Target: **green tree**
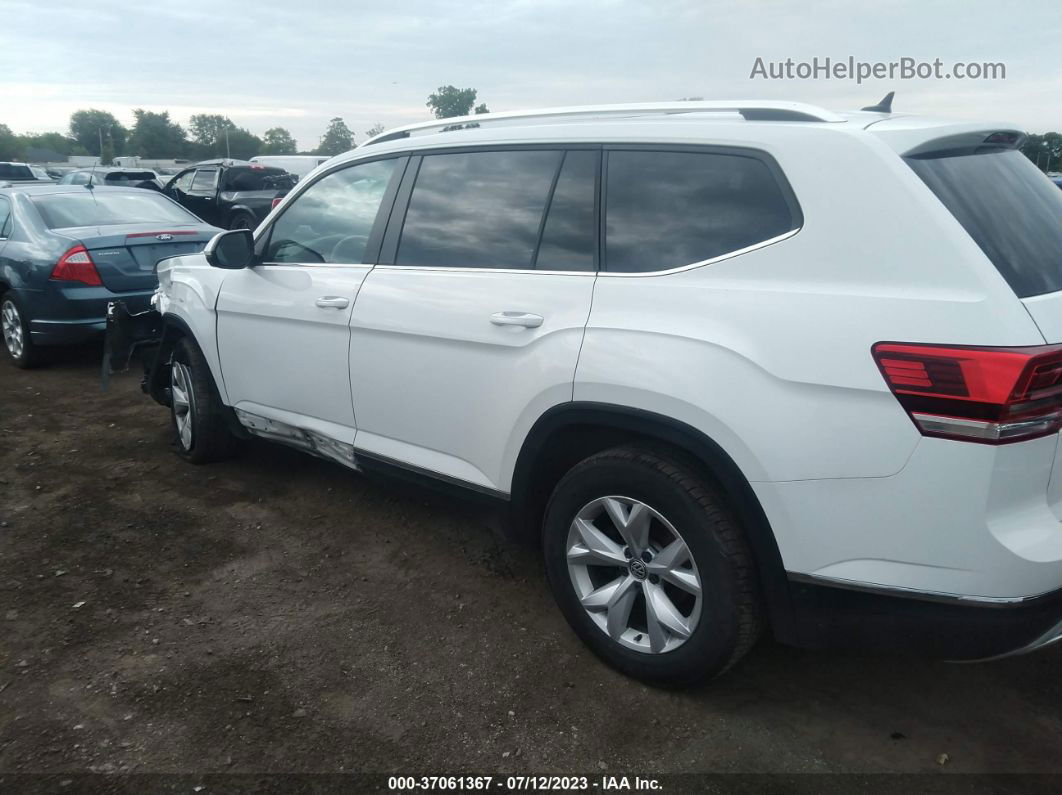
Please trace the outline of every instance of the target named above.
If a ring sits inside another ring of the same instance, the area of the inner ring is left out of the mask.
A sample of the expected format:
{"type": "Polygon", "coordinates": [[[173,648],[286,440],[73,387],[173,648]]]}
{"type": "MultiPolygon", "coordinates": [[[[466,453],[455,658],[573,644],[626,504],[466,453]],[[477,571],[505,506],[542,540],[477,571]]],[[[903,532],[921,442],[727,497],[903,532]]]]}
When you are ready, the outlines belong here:
{"type": "Polygon", "coordinates": [[[1049,132],[1042,134],[1030,134],[1020,150],[1043,171],[1062,172],[1062,133],[1054,132],[1049,132]]]}
{"type": "Polygon", "coordinates": [[[349,151],[355,147],[353,134],[342,118],[337,117],[330,120],[329,125],[321,139],[315,154],[334,156],[349,151]]]}
{"type": "Polygon", "coordinates": [[[232,132],[237,129],[236,125],[227,117],[215,114],[197,114],[191,116],[189,120],[189,127],[190,137],[193,142],[212,149],[224,155],[224,136],[226,131],[232,132]]]}
{"type": "Polygon", "coordinates": [[[6,124],[0,123],[0,160],[10,161],[16,159],[21,153],[23,145],[19,137],[15,135],[12,131],[6,124]]]}
{"type": "Polygon", "coordinates": [[[382,123],[376,122],[369,130],[365,131],[365,135],[369,138],[371,138],[384,132],[386,129],[382,123]]]}
{"type": "Polygon", "coordinates": [[[246,160],[261,153],[263,146],[263,140],[244,129],[238,127],[228,132],[228,141],[223,136],[219,144],[222,153],[227,157],[246,160]]]}
{"type": "Polygon", "coordinates": [[[260,154],[289,155],[294,155],[297,151],[297,143],[288,130],[281,127],[275,127],[267,130],[264,134],[260,154]]]}
{"type": "MultiPolygon", "coordinates": [[[[477,90],[473,88],[459,89],[451,85],[439,87],[436,92],[431,94],[426,103],[436,118],[440,119],[471,115],[477,96],[477,90]]],[[[486,104],[482,103],[473,109],[476,114],[489,113],[486,104]]]]}
{"type": "MultiPolygon", "coordinates": [[[[73,154],[89,154],[77,141],[57,132],[36,134],[28,134],[21,137],[26,148],[45,149],[51,150],[65,156],[73,154]]],[[[106,138],[104,149],[107,150],[107,143],[106,138]]]]}
{"type": "Polygon", "coordinates": [[[90,154],[100,157],[103,162],[108,163],[116,155],[124,153],[128,132],[111,113],[96,109],[81,109],[71,115],[69,125],[71,137],[90,154]]]}
{"type": "Polygon", "coordinates": [[[131,148],[139,155],[146,158],[170,158],[177,157],[185,151],[188,142],[181,126],[170,119],[168,112],[153,112],[138,108],[133,111],[135,121],[130,138],[131,148]]]}

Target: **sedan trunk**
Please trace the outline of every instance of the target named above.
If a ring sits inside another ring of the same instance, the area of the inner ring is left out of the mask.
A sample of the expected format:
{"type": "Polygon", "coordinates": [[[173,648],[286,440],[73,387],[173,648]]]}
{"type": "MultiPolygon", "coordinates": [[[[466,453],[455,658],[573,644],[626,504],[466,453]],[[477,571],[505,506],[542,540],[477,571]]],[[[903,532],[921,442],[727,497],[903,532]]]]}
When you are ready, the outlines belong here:
{"type": "Polygon", "coordinates": [[[115,292],[152,289],[157,283],[155,267],[160,259],[201,251],[217,230],[206,226],[177,228],[140,223],[127,225],[61,230],[61,234],[84,246],[88,251],[105,286],[115,292]]]}

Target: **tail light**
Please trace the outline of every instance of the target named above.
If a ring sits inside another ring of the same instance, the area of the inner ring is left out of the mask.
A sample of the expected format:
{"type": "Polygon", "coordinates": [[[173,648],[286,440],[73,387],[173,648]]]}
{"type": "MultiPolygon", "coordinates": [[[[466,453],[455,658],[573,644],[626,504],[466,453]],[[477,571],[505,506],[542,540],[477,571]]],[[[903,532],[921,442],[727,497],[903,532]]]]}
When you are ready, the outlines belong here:
{"type": "Polygon", "coordinates": [[[272,199],[271,205],[271,209],[275,208],[279,205],[282,200],[283,197],[276,197],[272,199]]]}
{"type": "Polygon", "coordinates": [[[873,355],[889,387],[923,435],[991,444],[1005,444],[1057,433],[1062,427],[1062,345],[1008,348],[948,346],[880,342],[873,346],[873,355]]]}
{"type": "Polygon", "coordinates": [[[54,267],[50,278],[54,280],[79,282],[87,285],[98,286],[103,284],[94,262],[84,246],[79,244],[65,252],[54,267]]]}

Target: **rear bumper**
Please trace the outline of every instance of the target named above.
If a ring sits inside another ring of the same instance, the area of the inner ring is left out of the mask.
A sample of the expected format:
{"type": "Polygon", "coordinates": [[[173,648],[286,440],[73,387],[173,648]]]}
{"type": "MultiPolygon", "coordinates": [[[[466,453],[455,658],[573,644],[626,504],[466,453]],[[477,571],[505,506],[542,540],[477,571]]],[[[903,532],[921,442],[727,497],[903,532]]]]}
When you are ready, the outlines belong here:
{"type": "Polygon", "coordinates": [[[105,331],[108,302],[121,300],[133,311],[143,311],[150,308],[150,300],[154,290],[119,293],[113,292],[104,287],[77,286],[73,287],[59,287],[42,291],[21,291],[19,296],[29,318],[29,330],[33,343],[41,346],[74,344],[95,338],[105,331]]]}
{"type": "Polygon", "coordinates": [[[914,655],[951,660],[981,660],[1034,651],[1062,639],[1062,589],[1031,598],[1011,601],[982,601],[900,592],[852,584],[828,582],[801,575],[790,575],[790,590],[800,645],[807,648],[843,648],[914,655]]]}

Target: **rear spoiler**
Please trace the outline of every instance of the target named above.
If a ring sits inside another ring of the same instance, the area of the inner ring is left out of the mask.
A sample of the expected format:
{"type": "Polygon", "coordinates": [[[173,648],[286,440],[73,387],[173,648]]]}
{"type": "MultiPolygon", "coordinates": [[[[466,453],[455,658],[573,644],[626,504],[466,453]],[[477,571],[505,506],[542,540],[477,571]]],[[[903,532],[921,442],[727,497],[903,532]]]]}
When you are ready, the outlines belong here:
{"type": "Polygon", "coordinates": [[[1027,134],[1019,128],[1009,124],[936,122],[901,118],[892,118],[869,124],[866,129],[886,142],[903,157],[922,157],[947,153],[962,154],[980,151],[987,147],[995,149],[1020,149],[1027,139],[1027,134]]]}

